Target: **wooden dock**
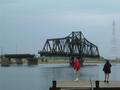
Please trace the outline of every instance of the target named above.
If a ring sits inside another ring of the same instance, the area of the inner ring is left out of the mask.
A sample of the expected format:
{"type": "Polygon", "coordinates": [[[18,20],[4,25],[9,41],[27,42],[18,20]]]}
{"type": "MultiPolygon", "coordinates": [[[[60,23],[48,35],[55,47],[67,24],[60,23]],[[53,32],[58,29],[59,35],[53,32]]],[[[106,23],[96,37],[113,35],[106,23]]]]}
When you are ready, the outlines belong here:
{"type": "Polygon", "coordinates": [[[120,90],[120,81],[111,81],[108,83],[103,82],[105,81],[90,81],[80,80],[78,81],[53,81],[53,86],[49,88],[51,89],[48,90],[120,90]]]}

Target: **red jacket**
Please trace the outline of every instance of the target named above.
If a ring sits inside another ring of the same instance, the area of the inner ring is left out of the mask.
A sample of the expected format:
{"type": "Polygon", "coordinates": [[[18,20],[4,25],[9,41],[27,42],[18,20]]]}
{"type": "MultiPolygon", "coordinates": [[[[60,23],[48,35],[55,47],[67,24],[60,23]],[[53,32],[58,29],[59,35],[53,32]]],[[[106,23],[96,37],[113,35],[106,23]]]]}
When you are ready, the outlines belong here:
{"type": "Polygon", "coordinates": [[[80,68],[80,60],[79,59],[75,59],[74,62],[74,70],[77,70],[77,72],[80,68]]]}

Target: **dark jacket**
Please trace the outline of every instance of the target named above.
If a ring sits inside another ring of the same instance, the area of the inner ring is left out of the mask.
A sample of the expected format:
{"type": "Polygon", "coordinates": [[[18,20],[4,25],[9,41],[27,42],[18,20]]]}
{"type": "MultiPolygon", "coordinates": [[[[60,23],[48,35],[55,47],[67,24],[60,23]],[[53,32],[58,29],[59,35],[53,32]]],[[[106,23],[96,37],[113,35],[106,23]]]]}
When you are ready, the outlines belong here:
{"type": "Polygon", "coordinates": [[[104,73],[111,73],[111,64],[108,62],[107,61],[103,68],[104,73]]]}

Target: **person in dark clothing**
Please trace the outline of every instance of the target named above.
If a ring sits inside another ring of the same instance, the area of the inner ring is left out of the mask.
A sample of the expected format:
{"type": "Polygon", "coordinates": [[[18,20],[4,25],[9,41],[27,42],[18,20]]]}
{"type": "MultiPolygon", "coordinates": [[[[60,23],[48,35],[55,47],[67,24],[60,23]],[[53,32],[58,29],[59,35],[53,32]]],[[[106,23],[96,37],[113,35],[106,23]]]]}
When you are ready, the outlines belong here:
{"type": "Polygon", "coordinates": [[[107,82],[108,84],[109,80],[109,75],[111,72],[111,65],[109,61],[108,59],[104,65],[103,70],[105,74],[105,78],[104,82],[107,82]]]}

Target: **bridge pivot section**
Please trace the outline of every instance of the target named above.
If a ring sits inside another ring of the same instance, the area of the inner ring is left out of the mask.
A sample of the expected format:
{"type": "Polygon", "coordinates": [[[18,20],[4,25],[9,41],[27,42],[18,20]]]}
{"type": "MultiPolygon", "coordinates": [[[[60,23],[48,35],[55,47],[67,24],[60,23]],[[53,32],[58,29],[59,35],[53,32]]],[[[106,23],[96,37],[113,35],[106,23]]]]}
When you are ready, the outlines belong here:
{"type": "Polygon", "coordinates": [[[37,52],[42,56],[69,56],[67,57],[73,56],[88,57],[99,57],[99,52],[98,47],[94,44],[90,42],[83,36],[82,32],[73,32],[67,36],[63,38],[57,38],[51,39],[47,39],[42,50],[42,51],[37,52]]]}

